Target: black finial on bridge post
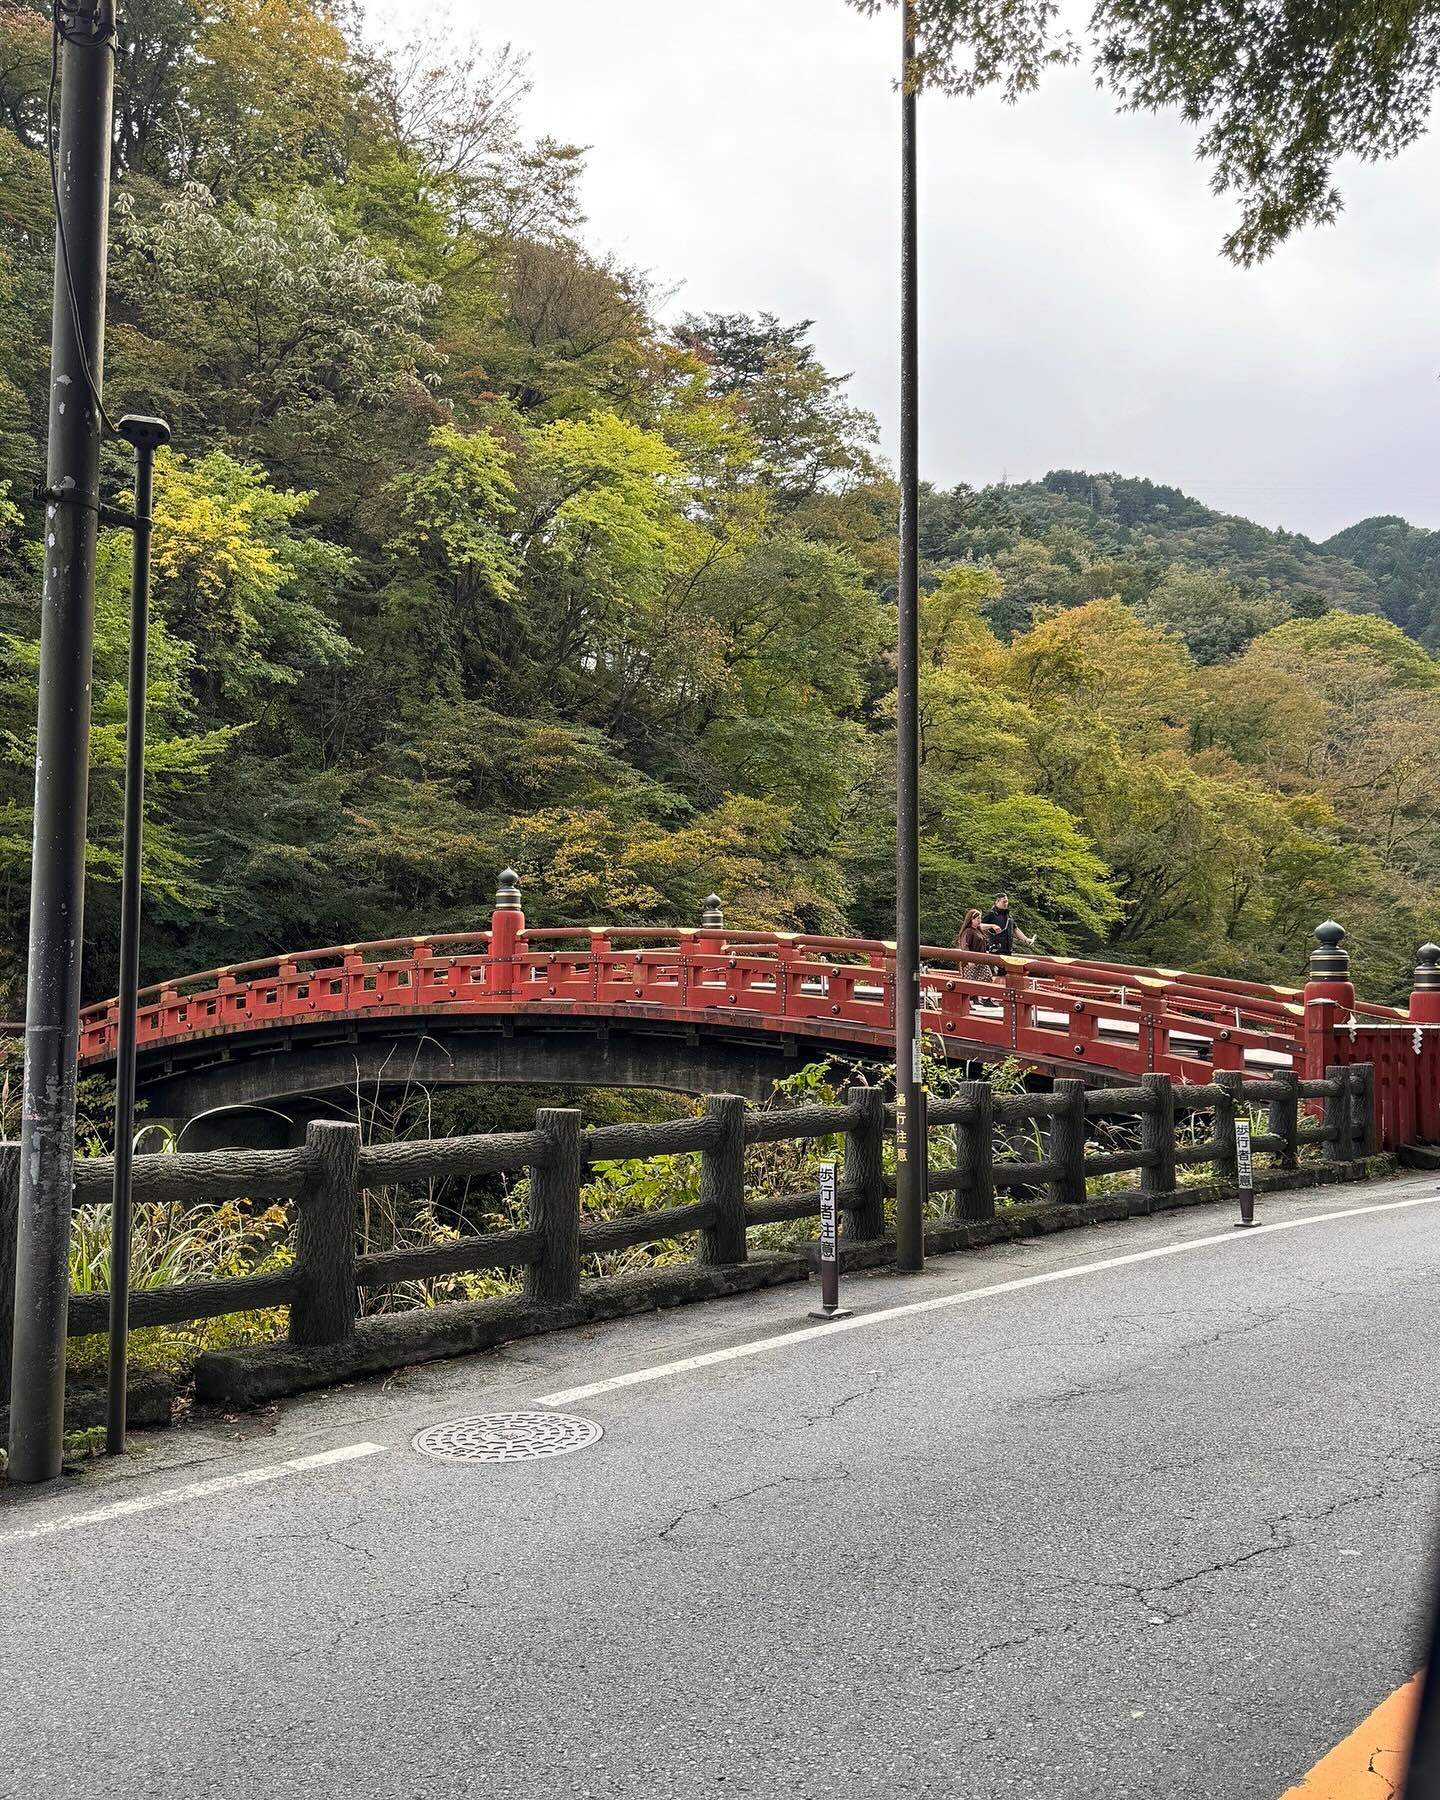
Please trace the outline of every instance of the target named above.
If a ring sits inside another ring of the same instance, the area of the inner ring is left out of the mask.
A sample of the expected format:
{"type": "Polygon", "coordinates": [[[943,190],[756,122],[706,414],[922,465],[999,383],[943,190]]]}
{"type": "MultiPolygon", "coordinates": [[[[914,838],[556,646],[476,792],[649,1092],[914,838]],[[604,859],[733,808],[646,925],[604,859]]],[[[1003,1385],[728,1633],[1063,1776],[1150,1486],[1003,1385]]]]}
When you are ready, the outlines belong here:
{"type": "Polygon", "coordinates": [[[1412,990],[1409,1000],[1408,1014],[1411,1019],[1424,1024],[1440,1024],[1440,945],[1428,941],[1418,950],[1412,990]]]}
{"type": "Polygon", "coordinates": [[[724,921],[721,897],[713,892],[704,900],[700,923],[703,928],[714,929],[723,929],[724,921]]]}
{"type": "Polygon", "coordinates": [[[497,911],[520,911],[523,907],[518,874],[512,869],[507,867],[499,874],[494,906],[497,911]]]}
{"type": "Polygon", "coordinates": [[[1350,978],[1350,961],[1348,952],[1341,947],[1346,934],[1344,928],[1332,919],[1317,926],[1314,933],[1317,943],[1316,949],[1311,953],[1309,971],[1311,981],[1328,982],[1348,982],[1350,978]]]}

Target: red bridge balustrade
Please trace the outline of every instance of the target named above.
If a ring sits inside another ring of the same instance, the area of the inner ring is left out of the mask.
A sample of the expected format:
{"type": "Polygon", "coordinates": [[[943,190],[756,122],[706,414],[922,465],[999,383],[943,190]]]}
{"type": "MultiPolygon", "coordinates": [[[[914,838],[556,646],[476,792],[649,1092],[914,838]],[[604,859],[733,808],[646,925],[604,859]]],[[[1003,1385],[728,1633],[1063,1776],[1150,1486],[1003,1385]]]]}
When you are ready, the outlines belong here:
{"type": "Polygon", "coordinates": [[[1428,943],[1419,949],[1408,1013],[1356,1002],[1349,980],[1348,958],[1341,947],[1344,931],[1332,921],[1316,929],[1320,946],[1312,957],[1312,978],[1305,989],[1306,1073],[1324,1073],[1327,1066],[1373,1063],[1377,1142],[1381,1148],[1418,1143],[1440,1143],[1440,946],[1428,943]]]}
{"type": "MultiPolygon", "coordinates": [[[[737,1028],[832,1046],[837,1053],[888,1056],[893,1037],[894,945],[883,941],[726,929],[718,896],[708,899],[698,928],[597,926],[527,929],[515,872],[502,873],[489,930],[293,952],[192,975],[143,990],[137,1035],[142,1063],[210,1045],[225,1055],[289,1040],[297,1027],[337,1024],[384,1030],[387,1024],[486,1015],[670,1021],[719,1032],[737,1028]]],[[[924,950],[923,1015],[934,1050],[956,1061],[1015,1059],[1040,1069],[1123,1083],[1158,1070],[1180,1081],[1205,1081],[1215,1070],[1293,1071],[1311,1079],[1340,1064],[1373,1063],[1379,1145],[1440,1140],[1440,946],[1423,947],[1409,1014],[1356,1002],[1340,925],[1319,927],[1309,983],[1301,990],[1167,970],[1057,957],[1007,957],[1001,980],[966,980],[963,953],[943,947],[924,950]]],[[[81,1068],[99,1068],[114,1059],[118,1016],[113,1001],[84,1009],[81,1021],[81,1068]]]]}

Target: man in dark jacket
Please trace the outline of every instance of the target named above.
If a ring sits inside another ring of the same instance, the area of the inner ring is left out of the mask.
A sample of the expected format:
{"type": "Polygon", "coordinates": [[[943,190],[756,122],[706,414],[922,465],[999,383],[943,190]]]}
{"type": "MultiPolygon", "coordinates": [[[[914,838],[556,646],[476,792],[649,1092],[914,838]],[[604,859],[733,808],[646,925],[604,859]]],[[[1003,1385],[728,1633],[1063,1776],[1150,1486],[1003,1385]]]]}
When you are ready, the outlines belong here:
{"type": "Polygon", "coordinates": [[[1019,928],[1010,909],[1009,897],[1003,893],[995,897],[994,906],[982,916],[981,924],[990,935],[992,946],[999,954],[1008,955],[1012,953],[1014,940],[1025,946],[1033,946],[1035,939],[1019,928]]]}

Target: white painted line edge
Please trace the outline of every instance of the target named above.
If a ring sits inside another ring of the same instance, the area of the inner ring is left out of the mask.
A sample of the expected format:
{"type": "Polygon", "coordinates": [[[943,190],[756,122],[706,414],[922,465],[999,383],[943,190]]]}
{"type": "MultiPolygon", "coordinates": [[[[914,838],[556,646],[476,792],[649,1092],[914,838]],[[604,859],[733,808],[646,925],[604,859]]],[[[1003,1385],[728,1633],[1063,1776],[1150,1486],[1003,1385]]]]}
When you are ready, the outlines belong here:
{"type": "Polygon", "coordinates": [[[150,1494],[123,1499],[89,1511],[66,1514],[0,1534],[0,1545],[42,1538],[163,1508],[171,1505],[264,1484],[291,1474],[333,1466],[383,1452],[385,1447],[376,1443],[362,1442],[223,1475],[150,1494]]]}
{"type": "Polygon", "coordinates": [[[1222,1245],[1245,1247],[1268,1235],[1374,1214],[1404,1210],[1440,1202],[1439,1191],[1428,1195],[1349,1208],[1260,1225],[1241,1233],[1231,1227],[1225,1232],[1094,1261],[853,1316],[621,1374],[538,1397],[537,1405],[558,1407],[588,1400],[604,1394],[725,1363],[828,1339],[840,1333],[869,1328],[901,1318],[975,1303],[984,1299],[1222,1245]]]}

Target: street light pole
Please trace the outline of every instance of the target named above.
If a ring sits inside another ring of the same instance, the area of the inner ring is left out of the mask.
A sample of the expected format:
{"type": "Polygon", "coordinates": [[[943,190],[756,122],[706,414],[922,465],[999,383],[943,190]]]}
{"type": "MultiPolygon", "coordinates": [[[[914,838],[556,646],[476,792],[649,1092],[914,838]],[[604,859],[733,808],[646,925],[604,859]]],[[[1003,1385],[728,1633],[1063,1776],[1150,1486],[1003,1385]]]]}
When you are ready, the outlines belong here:
{"type": "Polygon", "coordinates": [[[114,0],[99,0],[85,11],[63,0],[56,8],[61,84],[56,196],[58,205],[48,442],[34,826],[30,910],[10,1426],[10,1478],[27,1484],[56,1477],[61,1469],[88,778],[103,353],[115,35],[114,0]]]}
{"type": "Polygon", "coordinates": [[[912,85],[914,46],[913,0],[902,0],[900,331],[900,535],[897,606],[897,753],[895,1031],[896,1081],[897,1267],[915,1271],[924,1267],[923,1223],[927,1182],[927,1135],[920,1055],[918,840],[918,300],[916,100],[912,85]]]}
{"type": "Polygon", "coordinates": [[[150,558],[155,454],[171,439],[168,424],[162,419],[127,415],[120,419],[117,432],[133,446],[135,461],[132,563],[131,626],[128,674],[122,867],[114,1160],[112,1197],[107,1414],[107,1455],[122,1455],[126,1447],[129,1292],[142,882],[150,558]]]}

